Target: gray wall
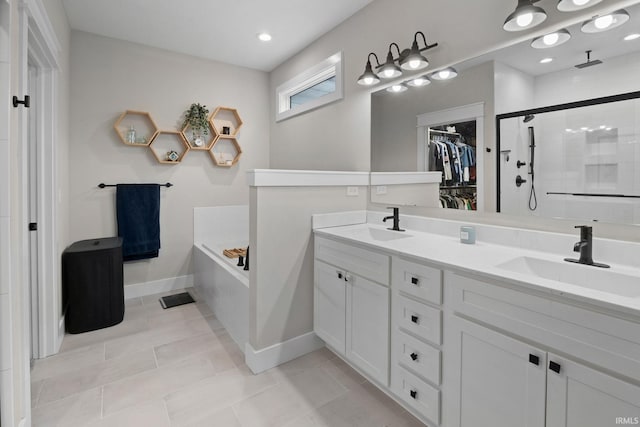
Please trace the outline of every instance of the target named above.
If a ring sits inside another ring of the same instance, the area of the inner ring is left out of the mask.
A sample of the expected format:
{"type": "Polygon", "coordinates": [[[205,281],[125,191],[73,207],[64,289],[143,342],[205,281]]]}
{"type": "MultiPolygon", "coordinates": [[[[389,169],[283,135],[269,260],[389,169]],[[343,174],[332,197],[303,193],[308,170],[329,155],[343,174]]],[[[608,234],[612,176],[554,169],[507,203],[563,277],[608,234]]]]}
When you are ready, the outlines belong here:
{"type": "Polygon", "coordinates": [[[69,155],[71,240],[77,240],[116,235],[115,189],[96,189],[98,183],[172,182],[175,186],[169,189],[161,189],[161,248],[159,257],[151,260],[125,264],[125,284],[135,284],[192,274],[191,255],[193,228],[193,207],[246,204],[249,196],[244,170],[269,167],[268,113],[265,107],[268,103],[268,78],[266,73],[210,61],[80,32],[73,31],[72,35],[71,142],[69,155]],[[244,123],[238,137],[243,153],[239,163],[231,168],[216,167],[205,151],[190,151],[180,164],[170,165],[159,164],[148,149],[126,146],[120,142],[112,126],[120,114],[127,109],[148,111],[161,129],[178,129],[183,112],[194,102],[205,103],[211,112],[217,105],[237,108],[244,123]]]}

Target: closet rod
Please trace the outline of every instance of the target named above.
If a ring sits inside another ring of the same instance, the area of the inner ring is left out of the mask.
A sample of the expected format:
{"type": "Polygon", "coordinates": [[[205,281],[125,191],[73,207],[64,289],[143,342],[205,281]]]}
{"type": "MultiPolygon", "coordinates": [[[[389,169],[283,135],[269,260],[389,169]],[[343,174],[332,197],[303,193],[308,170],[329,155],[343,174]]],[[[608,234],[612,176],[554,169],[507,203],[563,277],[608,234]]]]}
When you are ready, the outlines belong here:
{"type": "Polygon", "coordinates": [[[432,129],[430,128],[428,129],[430,133],[433,132],[441,133],[451,135],[463,136],[459,133],[455,132],[444,131],[442,130],[432,129]]]}
{"type": "MultiPolygon", "coordinates": [[[[102,189],[106,187],[115,187],[118,185],[116,184],[109,184],[101,183],[97,186],[102,189]]],[[[173,184],[168,182],[169,183],[162,184],[158,184],[159,186],[166,187],[168,188],[173,186],[173,184]]]]}

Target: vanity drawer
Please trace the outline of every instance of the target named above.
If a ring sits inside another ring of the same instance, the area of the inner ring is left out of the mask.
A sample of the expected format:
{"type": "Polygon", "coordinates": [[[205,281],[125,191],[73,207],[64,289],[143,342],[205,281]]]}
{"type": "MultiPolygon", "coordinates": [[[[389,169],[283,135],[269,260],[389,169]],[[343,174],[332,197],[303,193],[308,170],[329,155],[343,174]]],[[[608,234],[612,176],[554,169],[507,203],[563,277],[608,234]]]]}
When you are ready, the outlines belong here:
{"type": "Polygon", "coordinates": [[[434,384],[439,386],[441,379],[441,351],[395,328],[393,335],[393,351],[394,364],[398,364],[406,368],[434,384]]]}
{"type": "Polygon", "coordinates": [[[441,310],[431,307],[398,294],[394,294],[393,297],[394,304],[393,309],[394,325],[421,338],[433,343],[437,345],[441,345],[441,310]]]}
{"type": "Polygon", "coordinates": [[[398,365],[393,367],[392,378],[392,390],[398,397],[412,408],[431,421],[436,424],[440,424],[440,391],[409,372],[398,365]]]}
{"type": "Polygon", "coordinates": [[[345,270],[349,272],[374,281],[387,286],[389,286],[390,257],[376,252],[321,237],[315,236],[315,258],[321,260],[345,270]]]}
{"type": "Polygon", "coordinates": [[[392,260],[392,281],[393,287],[404,293],[411,295],[415,297],[438,305],[442,305],[442,270],[394,257],[392,260]]]}

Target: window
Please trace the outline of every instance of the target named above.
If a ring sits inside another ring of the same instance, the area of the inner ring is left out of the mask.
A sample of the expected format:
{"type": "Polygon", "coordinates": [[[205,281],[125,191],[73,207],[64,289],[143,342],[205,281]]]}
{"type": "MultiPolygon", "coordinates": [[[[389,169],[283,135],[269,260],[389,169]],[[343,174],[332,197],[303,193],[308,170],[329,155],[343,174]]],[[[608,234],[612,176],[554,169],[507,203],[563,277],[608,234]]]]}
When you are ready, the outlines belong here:
{"type": "Polygon", "coordinates": [[[276,116],[276,121],[280,121],[338,100],[343,98],[342,77],[342,53],[340,52],[331,56],[320,63],[279,86],[276,90],[277,105],[276,116]]]}

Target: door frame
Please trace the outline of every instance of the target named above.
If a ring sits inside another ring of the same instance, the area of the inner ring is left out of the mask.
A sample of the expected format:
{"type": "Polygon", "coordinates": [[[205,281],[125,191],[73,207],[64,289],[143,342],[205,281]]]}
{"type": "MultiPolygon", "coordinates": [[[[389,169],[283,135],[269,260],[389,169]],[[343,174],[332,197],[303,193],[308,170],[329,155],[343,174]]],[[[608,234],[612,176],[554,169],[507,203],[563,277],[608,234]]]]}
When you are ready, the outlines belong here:
{"type": "MultiPolygon", "coordinates": [[[[48,17],[42,0],[21,0],[18,5],[19,23],[18,77],[20,93],[29,94],[29,63],[36,69],[36,83],[37,93],[32,94],[35,101],[30,108],[36,109],[37,170],[38,240],[38,320],[38,357],[42,358],[58,352],[64,333],[64,323],[61,314],[61,292],[58,253],[57,203],[58,197],[57,170],[57,146],[58,124],[57,114],[59,55],[61,48],[52,25],[48,17]]],[[[20,267],[24,278],[29,277],[29,233],[27,225],[29,221],[28,152],[28,112],[23,109],[19,114],[19,123],[21,146],[22,209],[24,226],[21,238],[22,244],[22,261],[20,267]]],[[[23,285],[23,319],[25,327],[24,343],[26,354],[31,354],[30,325],[30,307],[29,288],[23,285]]]]}

